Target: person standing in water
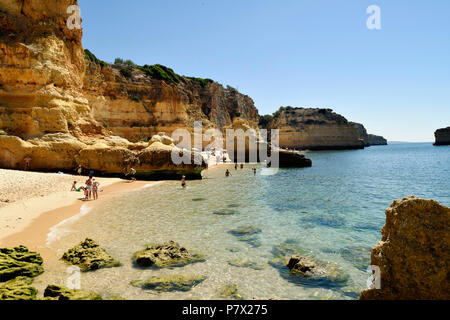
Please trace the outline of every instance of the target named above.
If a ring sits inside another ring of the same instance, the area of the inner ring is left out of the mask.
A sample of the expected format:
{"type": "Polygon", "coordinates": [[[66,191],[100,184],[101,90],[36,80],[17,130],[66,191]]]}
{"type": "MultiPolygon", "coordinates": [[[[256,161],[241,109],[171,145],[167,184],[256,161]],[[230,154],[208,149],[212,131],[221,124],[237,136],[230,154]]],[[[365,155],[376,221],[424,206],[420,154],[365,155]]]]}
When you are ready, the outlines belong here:
{"type": "Polygon", "coordinates": [[[235,170],[238,170],[238,164],[236,162],[235,166],[235,170]]]}
{"type": "Polygon", "coordinates": [[[256,176],[257,172],[257,170],[258,169],[254,168],[253,169],[254,176],[256,176]]]}
{"type": "Polygon", "coordinates": [[[230,177],[231,176],[231,172],[227,169],[225,175],[226,177],[230,177]]]}
{"type": "Polygon", "coordinates": [[[186,182],[186,178],[187,177],[183,176],[181,181],[181,185],[183,189],[186,189],[187,185],[186,182]]]}

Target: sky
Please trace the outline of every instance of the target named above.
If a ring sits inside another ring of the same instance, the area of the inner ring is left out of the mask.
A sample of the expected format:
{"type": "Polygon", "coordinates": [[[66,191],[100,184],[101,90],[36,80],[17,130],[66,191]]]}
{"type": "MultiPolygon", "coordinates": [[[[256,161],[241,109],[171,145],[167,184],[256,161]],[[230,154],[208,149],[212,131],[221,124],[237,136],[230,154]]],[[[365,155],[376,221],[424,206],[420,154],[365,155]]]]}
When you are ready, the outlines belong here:
{"type": "Polygon", "coordinates": [[[272,114],[281,106],[330,108],[352,121],[364,124],[369,133],[385,136],[389,141],[432,142],[436,129],[450,126],[450,1],[446,0],[313,0],[93,0],[79,0],[84,29],[83,46],[91,51],[100,59],[111,62],[118,57],[131,60],[140,65],[159,63],[172,68],[178,74],[212,79],[224,85],[229,85],[252,97],[261,114],[272,114]],[[381,30],[369,30],[367,26],[369,15],[366,8],[376,4],[380,9],[381,30]]]}

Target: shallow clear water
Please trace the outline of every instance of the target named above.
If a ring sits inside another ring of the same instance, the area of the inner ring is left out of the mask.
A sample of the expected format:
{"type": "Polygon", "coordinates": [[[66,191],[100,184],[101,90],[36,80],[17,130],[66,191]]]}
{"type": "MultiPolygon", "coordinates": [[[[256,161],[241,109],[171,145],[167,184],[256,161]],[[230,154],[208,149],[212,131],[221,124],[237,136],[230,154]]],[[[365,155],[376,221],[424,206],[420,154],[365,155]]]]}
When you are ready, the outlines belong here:
{"type": "MultiPolygon", "coordinates": [[[[385,209],[396,199],[411,195],[436,199],[445,205],[450,206],[450,147],[434,147],[430,144],[396,144],[355,151],[327,152],[310,152],[307,156],[313,160],[313,168],[280,170],[275,176],[253,176],[250,164],[244,170],[232,171],[233,177],[224,178],[225,166],[207,172],[203,181],[188,182],[188,190],[181,190],[179,182],[165,182],[154,187],[119,196],[70,224],[70,233],[61,232],[62,237],[49,245],[60,256],[68,249],[87,237],[95,239],[113,256],[122,262],[124,266],[82,274],[82,288],[102,294],[105,298],[116,296],[128,299],[218,299],[218,288],[229,283],[235,284],[246,298],[317,299],[356,299],[365,286],[369,274],[365,271],[370,263],[370,248],[381,238],[380,231],[385,222],[385,209]],[[206,254],[206,262],[173,269],[149,270],[135,269],[131,262],[131,255],[149,243],[164,242],[173,239],[189,249],[206,254]],[[344,282],[312,282],[291,277],[285,268],[269,263],[274,257],[275,247],[283,244],[294,247],[296,251],[336,265],[346,277],[344,282]],[[188,292],[157,293],[132,287],[130,281],[164,274],[195,274],[207,276],[207,280],[188,292]],[[240,239],[228,231],[241,226],[254,226],[262,231],[248,239],[240,239]],[[233,266],[227,262],[234,259],[246,259],[256,264],[258,270],[233,266]]],[[[46,270],[37,283],[67,284],[66,266],[61,262],[46,270]]]]}

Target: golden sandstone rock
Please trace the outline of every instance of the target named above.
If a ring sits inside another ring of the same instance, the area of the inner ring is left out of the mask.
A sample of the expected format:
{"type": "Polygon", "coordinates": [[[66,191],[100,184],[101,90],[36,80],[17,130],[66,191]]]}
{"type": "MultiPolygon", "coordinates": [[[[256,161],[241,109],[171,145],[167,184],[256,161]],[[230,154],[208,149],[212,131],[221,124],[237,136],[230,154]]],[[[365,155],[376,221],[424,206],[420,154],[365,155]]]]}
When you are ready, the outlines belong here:
{"type": "Polygon", "coordinates": [[[360,300],[394,300],[398,299],[409,300],[450,299],[450,213],[450,208],[444,206],[433,200],[426,200],[414,197],[410,197],[401,200],[397,200],[386,210],[386,224],[382,230],[382,240],[372,249],[372,265],[380,267],[381,277],[381,290],[374,288],[362,292],[360,300]]]}
{"type": "MultiPolygon", "coordinates": [[[[70,15],[66,10],[72,5],[78,5],[77,0],[32,0],[28,1],[0,0],[0,168],[23,169],[26,156],[31,158],[30,166],[32,170],[71,170],[80,165],[87,169],[103,173],[117,175],[126,172],[131,166],[137,170],[137,175],[149,177],[178,177],[184,175],[198,178],[205,165],[201,160],[197,164],[175,165],[170,158],[174,145],[169,136],[175,129],[186,128],[192,132],[194,121],[203,121],[205,128],[214,127],[221,129],[231,124],[237,113],[241,114],[247,123],[257,128],[258,112],[250,98],[229,87],[225,88],[218,83],[185,77],[178,83],[156,79],[134,66],[129,78],[122,71],[124,65],[112,65],[91,59],[82,47],[82,29],[66,27],[70,15]],[[147,144],[151,137],[162,130],[168,134],[160,137],[161,144],[147,144]]],[[[192,153],[192,159],[198,159],[201,155],[192,153]]]]}

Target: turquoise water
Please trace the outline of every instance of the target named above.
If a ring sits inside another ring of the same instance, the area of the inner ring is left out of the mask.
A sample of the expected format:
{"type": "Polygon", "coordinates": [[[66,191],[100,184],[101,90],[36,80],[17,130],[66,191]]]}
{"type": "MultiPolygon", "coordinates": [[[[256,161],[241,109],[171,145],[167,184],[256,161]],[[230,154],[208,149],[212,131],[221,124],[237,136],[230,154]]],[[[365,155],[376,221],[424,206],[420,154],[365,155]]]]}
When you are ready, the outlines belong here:
{"type": "MultiPolygon", "coordinates": [[[[306,155],[313,160],[313,168],[280,170],[275,176],[253,176],[250,164],[244,170],[232,171],[233,177],[224,178],[225,165],[206,172],[204,180],[188,182],[188,190],[181,190],[178,182],[165,182],[156,186],[120,196],[64,227],[70,231],[49,245],[59,255],[86,237],[94,238],[112,255],[124,264],[120,268],[106,269],[82,275],[82,288],[100,293],[106,297],[119,296],[128,299],[218,299],[218,289],[227,284],[235,284],[246,298],[317,299],[356,299],[365,286],[369,275],[366,270],[370,263],[370,248],[381,238],[380,231],[385,222],[385,209],[396,199],[411,195],[436,199],[445,205],[450,206],[450,147],[434,147],[430,144],[395,144],[388,146],[372,147],[364,150],[332,152],[311,152],[306,155]],[[141,249],[148,243],[163,242],[173,240],[188,248],[206,254],[206,262],[173,269],[143,270],[134,268],[131,262],[132,253],[141,249]],[[339,269],[338,281],[313,281],[290,276],[288,270],[273,260],[280,247],[294,248],[286,254],[301,253],[332,264],[339,269]],[[207,280],[188,292],[155,293],[130,286],[128,282],[164,274],[197,274],[207,276],[207,280]],[[259,229],[259,233],[246,237],[238,237],[229,231],[242,226],[252,226],[259,229]],[[232,266],[229,261],[243,258],[253,264],[253,268],[232,266]]],[[[65,284],[67,276],[64,264],[60,263],[48,270],[38,281],[43,287],[45,283],[65,284]]]]}

